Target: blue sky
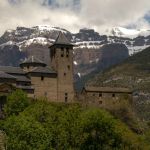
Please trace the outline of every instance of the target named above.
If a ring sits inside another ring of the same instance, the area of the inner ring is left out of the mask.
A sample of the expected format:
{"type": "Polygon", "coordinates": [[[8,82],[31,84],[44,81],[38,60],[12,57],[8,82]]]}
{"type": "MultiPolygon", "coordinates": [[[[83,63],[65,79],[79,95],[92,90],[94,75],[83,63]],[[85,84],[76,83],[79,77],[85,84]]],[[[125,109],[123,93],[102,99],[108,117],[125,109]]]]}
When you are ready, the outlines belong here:
{"type": "Polygon", "coordinates": [[[107,28],[110,28],[116,26],[129,27],[133,27],[138,29],[143,28],[150,28],[150,0],[0,0],[0,34],[2,34],[5,30],[10,29],[14,29],[18,26],[24,26],[29,27],[37,25],[46,24],[53,26],[57,26],[65,28],[73,32],[77,32],[81,28],[87,27],[88,28],[93,28],[101,33],[105,32],[107,28]]]}

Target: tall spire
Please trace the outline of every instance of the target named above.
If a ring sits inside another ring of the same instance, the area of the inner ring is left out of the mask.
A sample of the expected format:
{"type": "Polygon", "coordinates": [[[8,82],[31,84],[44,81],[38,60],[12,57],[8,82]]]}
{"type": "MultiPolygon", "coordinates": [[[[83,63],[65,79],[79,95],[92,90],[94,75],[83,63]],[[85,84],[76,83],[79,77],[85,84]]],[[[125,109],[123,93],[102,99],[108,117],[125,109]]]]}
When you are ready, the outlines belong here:
{"type": "Polygon", "coordinates": [[[54,44],[67,45],[72,45],[70,41],[69,41],[65,35],[65,34],[60,31],[58,36],[54,44]]]}

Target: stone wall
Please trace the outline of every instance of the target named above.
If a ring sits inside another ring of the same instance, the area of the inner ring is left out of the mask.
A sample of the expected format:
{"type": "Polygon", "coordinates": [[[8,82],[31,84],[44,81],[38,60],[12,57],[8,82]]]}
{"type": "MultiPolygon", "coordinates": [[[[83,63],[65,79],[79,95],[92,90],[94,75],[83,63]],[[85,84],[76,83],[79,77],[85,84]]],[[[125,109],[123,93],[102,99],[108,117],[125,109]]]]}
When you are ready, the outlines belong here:
{"type": "Polygon", "coordinates": [[[69,50],[69,54],[67,54],[66,50],[64,47],[63,58],[62,56],[61,49],[58,49],[57,52],[57,64],[58,80],[58,100],[60,100],[62,102],[73,102],[74,98],[74,94],[73,79],[73,59],[72,50],[69,50]]]}
{"type": "Polygon", "coordinates": [[[84,105],[87,105],[99,107],[107,109],[118,108],[120,107],[120,104],[125,103],[123,102],[130,104],[132,104],[132,94],[124,93],[106,93],[90,92],[84,92],[80,97],[82,98],[81,102],[82,101],[84,105]]]}
{"type": "Polygon", "coordinates": [[[34,93],[34,97],[37,98],[46,98],[49,100],[47,101],[52,101],[57,102],[57,78],[44,77],[43,79],[40,77],[31,77],[31,82],[35,89],[34,93]]]}

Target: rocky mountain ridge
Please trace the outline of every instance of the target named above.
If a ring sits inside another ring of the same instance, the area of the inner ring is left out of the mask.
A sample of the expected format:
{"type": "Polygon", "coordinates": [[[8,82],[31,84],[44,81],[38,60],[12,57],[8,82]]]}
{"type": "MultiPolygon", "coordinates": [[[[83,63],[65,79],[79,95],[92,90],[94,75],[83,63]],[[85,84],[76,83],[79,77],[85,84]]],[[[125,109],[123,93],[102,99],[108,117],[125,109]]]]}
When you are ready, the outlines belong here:
{"type": "Polygon", "coordinates": [[[33,55],[44,61],[48,64],[50,63],[49,52],[48,47],[54,42],[58,35],[60,31],[64,33],[67,37],[69,39],[75,44],[74,52],[74,56],[75,74],[78,74],[78,76],[83,76],[88,74],[95,70],[97,66],[104,62],[103,64],[104,68],[119,63],[125,59],[129,56],[140,51],[146,47],[150,46],[150,36],[139,36],[135,38],[129,38],[121,36],[111,35],[112,33],[105,35],[101,35],[97,32],[92,29],[82,29],[77,33],[72,33],[64,29],[57,27],[51,27],[48,25],[39,25],[41,26],[30,27],[32,28],[21,27],[17,27],[16,30],[7,30],[0,38],[0,61],[1,59],[0,65],[17,65],[20,61],[26,57],[33,55]],[[14,59],[10,59],[12,55],[12,52],[14,52],[14,59]],[[109,59],[110,63],[106,63],[108,62],[104,61],[109,59]],[[108,47],[109,47],[109,51],[107,52],[108,47]]]}

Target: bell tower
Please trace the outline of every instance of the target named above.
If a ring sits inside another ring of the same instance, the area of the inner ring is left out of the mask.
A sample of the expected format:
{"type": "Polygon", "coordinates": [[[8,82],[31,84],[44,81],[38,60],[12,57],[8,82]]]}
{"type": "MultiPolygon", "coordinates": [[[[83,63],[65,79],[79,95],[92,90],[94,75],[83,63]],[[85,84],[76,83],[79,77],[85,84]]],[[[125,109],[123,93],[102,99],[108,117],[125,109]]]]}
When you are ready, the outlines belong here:
{"type": "Polygon", "coordinates": [[[74,98],[74,92],[73,75],[73,46],[68,40],[65,35],[61,32],[60,32],[55,42],[51,47],[50,45],[51,68],[52,67],[57,73],[57,95],[58,101],[63,102],[73,102],[74,98]]]}

